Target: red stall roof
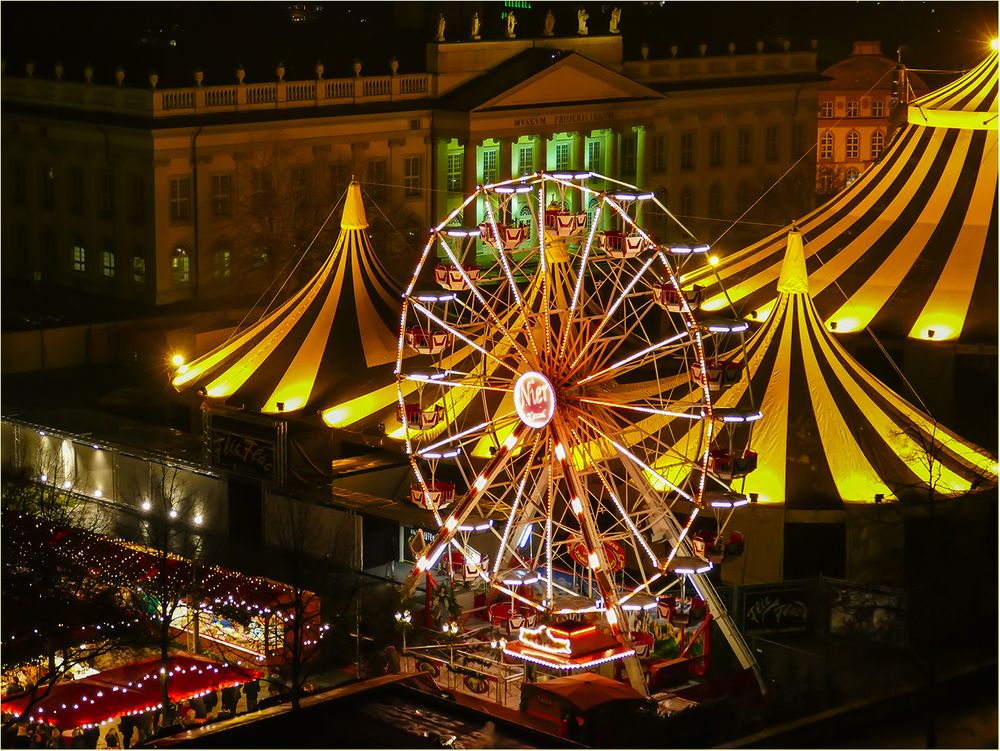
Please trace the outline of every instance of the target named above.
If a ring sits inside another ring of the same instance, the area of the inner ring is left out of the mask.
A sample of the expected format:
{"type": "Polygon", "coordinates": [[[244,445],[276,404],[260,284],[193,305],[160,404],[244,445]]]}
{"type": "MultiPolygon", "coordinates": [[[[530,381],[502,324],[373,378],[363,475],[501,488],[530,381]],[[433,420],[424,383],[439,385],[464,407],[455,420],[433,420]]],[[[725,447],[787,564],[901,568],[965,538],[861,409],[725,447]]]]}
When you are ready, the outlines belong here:
{"type": "MultiPolygon", "coordinates": [[[[107,722],[123,715],[139,713],[157,708],[160,704],[159,658],[102,672],[80,680],[56,684],[45,698],[31,709],[30,720],[44,720],[62,730],[107,722]]],[[[226,686],[240,685],[263,675],[259,671],[215,662],[191,655],[172,655],[165,665],[169,675],[168,692],[171,701],[178,702],[226,686]]],[[[28,705],[28,696],[3,701],[2,710],[21,714],[28,705]]]]}

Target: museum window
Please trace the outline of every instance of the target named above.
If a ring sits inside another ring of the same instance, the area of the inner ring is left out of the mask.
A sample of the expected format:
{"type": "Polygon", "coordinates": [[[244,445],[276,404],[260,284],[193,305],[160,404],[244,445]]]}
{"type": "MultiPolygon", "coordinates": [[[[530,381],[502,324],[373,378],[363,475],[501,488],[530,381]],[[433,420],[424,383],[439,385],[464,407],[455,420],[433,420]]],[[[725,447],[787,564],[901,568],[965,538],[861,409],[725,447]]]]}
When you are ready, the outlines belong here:
{"type": "Polygon", "coordinates": [[[738,136],[738,162],[743,165],[750,164],[753,158],[752,139],[753,141],[753,129],[750,127],[744,127],[739,129],[738,136]]]}
{"type": "Polygon", "coordinates": [[[191,213],[191,189],[192,185],[190,176],[171,179],[169,184],[170,218],[172,222],[184,222],[189,221],[191,213]]]}
{"type": "Polygon", "coordinates": [[[463,151],[452,151],[447,154],[446,177],[446,189],[451,192],[456,192],[461,190],[462,186],[463,151]]]}
{"type": "Polygon", "coordinates": [[[635,176],[636,172],[636,140],[635,136],[623,136],[621,140],[621,174],[629,176],[635,176]]]}
{"type": "Polygon", "coordinates": [[[599,173],[602,171],[602,157],[601,140],[588,140],[586,146],[586,170],[599,173]]]}
{"type": "Polygon", "coordinates": [[[482,178],[483,184],[493,184],[497,182],[498,178],[498,148],[484,148],[482,154],[482,178]]]}
{"type": "Polygon", "coordinates": [[[680,196],[680,205],[679,209],[681,214],[688,217],[694,212],[694,192],[690,185],[686,185],[681,189],[680,196]]]}
{"type": "Polygon", "coordinates": [[[777,125],[767,125],[765,132],[765,157],[766,161],[771,162],[777,161],[778,157],[779,129],[777,125]]]}
{"type": "Polygon", "coordinates": [[[856,159],[859,157],[860,145],[860,136],[858,132],[852,129],[846,136],[845,145],[845,158],[850,159],[856,159]]]}
{"type": "Polygon", "coordinates": [[[416,155],[404,157],[404,195],[411,196],[419,195],[421,191],[421,156],[416,155]]]}
{"type": "Polygon", "coordinates": [[[532,144],[520,144],[518,147],[518,176],[530,175],[534,170],[534,149],[532,144]]]}
{"type": "Polygon", "coordinates": [[[881,118],[885,117],[885,108],[884,101],[880,99],[873,99],[871,105],[871,116],[874,118],[881,118]]]}
{"type": "Polygon", "coordinates": [[[85,187],[83,170],[79,167],[72,167],[69,172],[69,195],[68,208],[70,212],[78,214],[82,213],[84,209],[84,201],[85,187]]]}
{"type": "Polygon", "coordinates": [[[214,259],[213,270],[215,279],[218,281],[229,279],[231,275],[231,251],[227,249],[217,249],[214,254],[214,259]]]}
{"type": "Polygon", "coordinates": [[[140,283],[144,283],[146,279],[146,265],[144,257],[140,255],[134,255],[132,258],[132,278],[134,282],[140,283]]]}
{"type": "Polygon", "coordinates": [[[666,137],[663,135],[656,135],[651,138],[651,170],[655,173],[660,173],[665,171],[666,167],[666,137]]]}
{"type": "Polygon", "coordinates": [[[45,164],[40,167],[40,204],[42,208],[51,209],[55,206],[55,171],[52,165],[45,164]]]}
{"type": "Polygon", "coordinates": [[[78,242],[72,246],[72,270],[78,272],[86,272],[86,251],[81,242],[78,242]]]}
{"type": "Polygon", "coordinates": [[[874,130],[871,135],[871,142],[870,151],[872,159],[878,159],[884,148],[884,133],[879,130],[874,130]]]}
{"type": "Polygon", "coordinates": [[[176,284],[186,284],[190,282],[190,258],[187,250],[183,246],[178,246],[173,249],[171,260],[171,279],[176,284]]]}
{"type": "Polygon", "coordinates": [[[335,199],[339,199],[347,189],[350,178],[350,172],[348,166],[343,164],[331,164],[329,167],[329,180],[331,196],[335,199]]]}
{"type": "Polygon", "coordinates": [[[820,143],[819,156],[821,160],[833,160],[834,142],[834,137],[831,131],[827,130],[822,133],[820,137],[820,143]]]}
{"type": "Polygon", "coordinates": [[[799,122],[793,122],[791,130],[791,154],[793,159],[798,159],[803,154],[804,137],[803,139],[804,130],[803,123],[799,122]]]}
{"type": "Polygon", "coordinates": [[[383,158],[378,158],[369,160],[367,166],[367,184],[366,188],[374,201],[383,201],[386,197],[388,193],[387,174],[387,160],[383,158]]]}
{"type": "Polygon", "coordinates": [[[719,183],[715,183],[709,188],[708,199],[708,212],[710,217],[715,218],[721,218],[723,213],[723,191],[722,187],[719,183]]]}
{"type": "Polygon", "coordinates": [[[292,167],[291,176],[292,190],[297,201],[303,201],[308,200],[311,184],[311,167],[303,166],[292,167]]]}
{"type": "Polygon", "coordinates": [[[555,150],[555,169],[559,171],[568,171],[570,168],[570,160],[571,144],[567,141],[560,141],[555,143],[554,152],[555,150]]]}
{"type": "Polygon", "coordinates": [[[226,217],[231,215],[232,211],[232,174],[220,174],[211,176],[211,183],[210,187],[211,195],[212,215],[215,217],[226,217]]]}
{"type": "Polygon", "coordinates": [[[822,100],[820,103],[820,107],[819,118],[834,118],[834,108],[832,100],[822,100]]]}
{"type": "Polygon", "coordinates": [[[715,129],[710,132],[709,157],[709,162],[711,167],[719,167],[723,165],[724,155],[724,134],[722,130],[715,129]]]}
{"type": "Polygon", "coordinates": [[[847,103],[846,117],[853,118],[859,117],[860,113],[860,105],[858,100],[849,100],[847,103]]]}
{"type": "Polygon", "coordinates": [[[859,176],[859,171],[855,168],[849,168],[845,174],[845,187],[849,186],[856,181],[859,176]]]}
{"type": "Polygon", "coordinates": [[[692,132],[681,133],[680,142],[680,166],[682,171],[689,171],[694,169],[695,165],[695,134],[692,132]]]}
{"type": "Polygon", "coordinates": [[[108,248],[102,252],[102,276],[109,278],[113,278],[115,275],[116,260],[115,255],[112,249],[108,248]]]}

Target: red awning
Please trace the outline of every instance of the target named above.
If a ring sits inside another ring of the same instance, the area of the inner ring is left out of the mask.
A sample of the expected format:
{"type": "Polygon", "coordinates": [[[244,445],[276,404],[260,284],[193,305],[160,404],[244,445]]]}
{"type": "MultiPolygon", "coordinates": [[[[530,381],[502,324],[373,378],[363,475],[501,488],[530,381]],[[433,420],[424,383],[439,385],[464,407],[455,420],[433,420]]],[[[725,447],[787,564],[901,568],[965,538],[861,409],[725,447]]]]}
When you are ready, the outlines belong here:
{"type": "Polygon", "coordinates": [[[643,702],[645,698],[630,686],[594,673],[586,672],[528,684],[532,691],[554,695],[573,705],[579,712],[586,712],[595,707],[611,701],[629,700],[643,702]]]}
{"type": "MultiPolygon", "coordinates": [[[[138,713],[157,708],[160,704],[159,660],[155,659],[102,672],[80,680],[56,684],[46,698],[31,708],[30,719],[44,721],[63,730],[106,722],[123,715],[138,713]]],[[[178,702],[222,687],[240,685],[263,675],[259,671],[212,661],[189,655],[174,655],[169,658],[166,667],[169,673],[168,694],[172,702],[178,702]]],[[[21,714],[27,706],[27,696],[2,702],[2,710],[21,714]]]]}

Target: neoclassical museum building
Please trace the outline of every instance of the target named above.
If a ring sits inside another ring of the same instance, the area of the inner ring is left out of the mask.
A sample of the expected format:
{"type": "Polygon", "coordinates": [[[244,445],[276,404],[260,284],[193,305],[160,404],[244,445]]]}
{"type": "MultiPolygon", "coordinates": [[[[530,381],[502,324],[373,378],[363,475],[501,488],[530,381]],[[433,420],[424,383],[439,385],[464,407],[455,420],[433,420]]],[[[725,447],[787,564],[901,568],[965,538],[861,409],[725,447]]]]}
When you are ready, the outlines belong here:
{"type": "MultiPolygon", "coordinates": [[[[154,73],[145,80],[133,72],[79,71],[6,70],[2,83],[4,272],[7,278],[80,289],[155,305],[230,293],[239,264],[264,260],[268,252],[236,232],[249,214],[271,211],[304,198],[333,209],[353,176],[361,182],[369,203],[410,217],[421,233],[447,216],[475,186],[541,170],[583,170],[624,180],[656,193],[684,224],[708,242],[718,236],[794,164],[807,171],[788,218],[812,206],[819,84],[815,50],[753,48],[699,49],[699,55],[650,59],[624,60],[621,35],[596,30],[590,35],[429,42],[424,72],[403,72],[394,59],[386,75],[369,75],[357,62],[350,77],[328,77],[320,64],[311,80],[287,80],[281,66],[267,82],[248,81],[244,72],[196,71],[190,88],[161,88],[154,73]]],[[[650,215],[644,219],[654,234],[668,223],[650,215]]],[[[479,216],[455,217],[473,223],[479,216]]]]}

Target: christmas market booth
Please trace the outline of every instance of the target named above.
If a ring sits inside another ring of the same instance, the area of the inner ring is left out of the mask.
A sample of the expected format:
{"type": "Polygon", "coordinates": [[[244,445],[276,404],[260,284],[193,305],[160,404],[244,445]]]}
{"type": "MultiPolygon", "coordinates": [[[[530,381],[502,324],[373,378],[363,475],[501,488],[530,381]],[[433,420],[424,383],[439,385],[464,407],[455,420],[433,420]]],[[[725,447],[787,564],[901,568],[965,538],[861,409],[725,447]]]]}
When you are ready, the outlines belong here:
{"type": "Polygon", "coordinates": [[[209,652],[237,664],[245,663],[260,668],[286,664],[296,638],[313,645],[329,628],[320,622],[321,600],[313,593],[262,577],[248,575],[80,529],[54,527],[46,522],[25,515],[3,514],[3,524],[18,530],[11,538],[23,545],[45,546],[53,561],[63,557],[85,566],[92,576],[106,581],[119,583],[133,610],[146,616],[158,613],[159,599],[167,595],[178,598],[170,620],[174,637],[186,637],[189,649],[209,652]],[[296,617],[303,625],[295,627],[296,617]]]}
{"type": "Polygon", "coordinates": [[[166,670],[169,701],[177,703],[229,686],[238,686],[263,676],[260,671],[213,661],[190,655],[171,655],[164,666],[158,658],[93,674],[85,678],[55,684],[40,701],[31,706],[31,695],[14,696],[3,701],[2,710],[19,716],[30,707],[29,721],[46,723],[64,729],[80,727],[86,728],[111,722],[121,716],[138,714],[162,708],[161,670],[166,670]]]}

